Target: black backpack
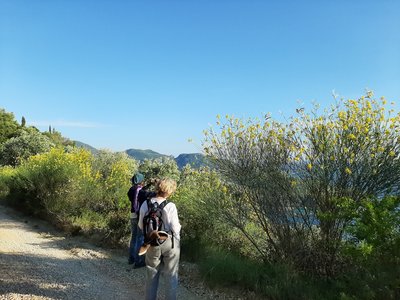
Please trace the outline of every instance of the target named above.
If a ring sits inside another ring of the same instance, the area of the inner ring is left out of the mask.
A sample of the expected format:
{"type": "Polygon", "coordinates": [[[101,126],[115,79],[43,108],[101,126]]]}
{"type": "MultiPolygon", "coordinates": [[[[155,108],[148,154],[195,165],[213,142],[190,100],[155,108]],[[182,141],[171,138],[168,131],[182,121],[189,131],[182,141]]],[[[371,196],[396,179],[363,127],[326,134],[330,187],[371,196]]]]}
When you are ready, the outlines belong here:
{"type": "Polygon", "coordinates": [[[160,205],[156,202],[152,203],[150,199],[148,199],[147,202],[148,209],[143,219],[143,226],[144,242],[149,243],[155,245],[159,245],[160,241],[155,240],[151,238],[152,233],[159,232],[164,230],[164,225],[162,219],[162,215],[164,207],[169,203],[167,200],[163,201],[160,205]]]}

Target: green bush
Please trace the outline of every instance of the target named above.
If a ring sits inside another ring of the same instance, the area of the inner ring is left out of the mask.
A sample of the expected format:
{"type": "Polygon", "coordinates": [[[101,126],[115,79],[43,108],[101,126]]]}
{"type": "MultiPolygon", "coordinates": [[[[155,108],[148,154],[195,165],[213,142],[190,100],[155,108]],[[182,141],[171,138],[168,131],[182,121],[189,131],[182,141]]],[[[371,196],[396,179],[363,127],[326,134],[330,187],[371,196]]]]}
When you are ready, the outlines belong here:
{"type": "Polygon", "coordinates": [[[335,299],[356,299],[347,295],[346,291],[336,282],[321,280],[313,280],[300,274],[294,269],[288,265],[276,263],[270,264],[244,258],[231,253],[219,247],[215,246],[207,250],[208,255],[199,262],[200,272],[209,285],[216,287],[234,288],[254,293],[254,298],[292,300],[302,299],[306,300],[335,299]]]}
{"type": "Polygon", "coordinates": [[[300,271],[306,272],[312,276],[335,277],[346,270],[345,259],[340,251],[346,226],[354,221],[353,216],[349,211],[357,212],[362,199],[386,196],[393,192],[398,193],[398,183],[400,179],[400,140],[398,136],[400,129],[400,114],[395,115],[393,109],[386,110],[386,101],[383,97],[379,100],[374,99],[371,91],[356,100],[351,99],[342,101],[321,113],[317,106],[310,114],[301,109],[297,110],[297,114],[286,123],[274,121],[268,115],[261,119],[242,120],[227,116],[225,121],[217,120],[218,128],[205,131],[204,148],[230,195],[230,202],[216,198],[224,207],[232,225],[239,229],[266,261],[289,261],[300,271]],[[259,231],[255,231],[248,223],[257,225],[262,231],[263,235],[259,238],[259,231]]]}
{"type": "Polygon", "coordinates": [[[0,148],[0,164],[4,165],[8,165],[15,166],[19,164],[24,160],[35,154],[42,153],[49,151],[54,145],[49,138],[42,134],[35,128],[24,128],[18,136],[11,138],[4,142],[0,148]]]}
{"type": "Polygon", "coordinates": [[[72,214],[78,210],[82,201],[77,201],[76,195],[79,190],[80,178],[84,177],[83,169],[85,165],[78,159],[80,155],[87,156],[86,152],[82,151],[74,153],[66,153],[61,149],[52,149],[50,152],[32,156],[21,164],[16,170],[12,180],[9,184],[10,191],[9,198],[13,204],[18,206],[23,205],[30,213],[47,213],[62,217],[66,215],[72,214]]]}
{"type": "Polygon", "coordinates": [[[363,199],[355,216],[352,223],[346,228],[347,238],[343,246],[343,253],[348,259],[348,264],[352,266],[352,272],[345,275],[350,278],[349,282],[357,282],[357,286],[353,288],[355,294],[362,290],[372,298],[397,299],[400,289],[400,197],[388,196],[383,198],[363,199]],[[357,288],[362,285],[363,289],[357,288]]]}
{"type": "Polygon", "coordinates": [[[195,170],[188,166],[182,170],[177,190],[172,196],[171,200],[176,203],[182,227],[182,232],[183,254],[188,259],[197,259],[202,256],[202,250],[210,241],[211,235],[213,242],[216,240],[222,244],[224,223],[222,219],[223,208],[217,205],[219,203],[214,199],[225,197],[222,186],[216,174],[208,169],[195,170]]]}
{"type": "Polygon", "coordinates": [[[15,168],[8,166],[2,166],[4,167],[0,167],[0,201],[4,201],[9,196],[10,190],[10,183],[15,172],[15,168]]]}
{"type": "Polygon", "coordinates": [[[144,175],[146,180],[155,179],[159,179],[167,177],[173,179],[177,181],[179,180],[180,172],[176,163],[174,159],[167,157],[161,157],[163,158],[150,159],[146,159],[141,163],[139,167],[139,171],[144,175]]]}

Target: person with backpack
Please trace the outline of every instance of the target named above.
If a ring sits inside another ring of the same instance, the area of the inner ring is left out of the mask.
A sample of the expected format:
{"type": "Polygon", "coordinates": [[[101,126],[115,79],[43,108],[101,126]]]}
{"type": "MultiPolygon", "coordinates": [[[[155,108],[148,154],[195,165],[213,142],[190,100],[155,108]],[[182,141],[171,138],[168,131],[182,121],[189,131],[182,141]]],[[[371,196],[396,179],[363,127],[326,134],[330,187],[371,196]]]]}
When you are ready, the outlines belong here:
{"type": "Polygon", "coordinates": [[[127,194],[129,199],[131,203],[131,237],[129,251],[129,255],[128,264],[134,264],[134,268],[139,268],[145,266],[145,262],[143,257],[138,255],[139,248],[143,242],[143,235],[142,231],[138,227],[138,223],[139,211],[141,204],[149,198],[153,197],[156,194],[147,190],[148,186],[143,186],[144,180],[144,175],[140,173],[136,173],[131,179],[132,185],[127,194]]]}
{"type": "Polygon", "coordinates": [[[157,293],[160,275],[165,276],[166,290],[166,299],[172,300],[176,299],[178,282],[178,272],[180,253],[180,234],[181,226],[179,221],[177,209],[175,204],[166,199],[176,190],[177,183],[173,180],[168,178],[159,181],[156,185],[156,196],[144,202],[140,209],[139,222],[139,228],[143,230],[146,247],[145,246],[146,278],[146,283],[145,300],[155,300],[157,297],[157,293]]]}

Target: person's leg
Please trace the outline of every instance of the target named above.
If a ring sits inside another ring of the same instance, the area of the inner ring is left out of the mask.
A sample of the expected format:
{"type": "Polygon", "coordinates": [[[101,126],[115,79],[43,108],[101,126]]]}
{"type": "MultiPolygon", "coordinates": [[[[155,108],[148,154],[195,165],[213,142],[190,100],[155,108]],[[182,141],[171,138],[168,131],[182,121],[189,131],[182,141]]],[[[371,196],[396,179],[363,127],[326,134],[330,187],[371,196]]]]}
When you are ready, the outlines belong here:
{"type": "Polygon", "coordinates": [[[144,240],[143,231],[139,228],[138,227],[137,231],[135,249],[135,267],[141,267],[145,266],[145,256],[143,255],[139,256],[138,253],[140,248],[143,244],[144,240]]]}
{"type": "Polygon", "coordinates": [[[166,286],[166,300],[175,300],[177,296],[178,278],[178,273],[180,253],[180,243],[175,238],[174,243],[174,247],[172,248],[171,238],[164,242],[161,246],[162,249],[163,265],[162,273],[165,278],[166,286]]]}
{"type": "Polygon", "coordinates": [[[136,242],[138,231],[138,219],[136,218],[131,218],[131,237],[129,249],[129,261],[128,259],[129,264],[133,264],[135,263],[136,253],[136,242]]]}
{"type": "Polygon", "coordinates": [[[157,293],[159,281],[160,273],[161,255],[161,251],[159,246],[156,247],[152,246],[147,250],[145,257],[146,265],[146,288],[145,293],[146,291],[145,300],[155,300],[157,297],[157,293]]]}

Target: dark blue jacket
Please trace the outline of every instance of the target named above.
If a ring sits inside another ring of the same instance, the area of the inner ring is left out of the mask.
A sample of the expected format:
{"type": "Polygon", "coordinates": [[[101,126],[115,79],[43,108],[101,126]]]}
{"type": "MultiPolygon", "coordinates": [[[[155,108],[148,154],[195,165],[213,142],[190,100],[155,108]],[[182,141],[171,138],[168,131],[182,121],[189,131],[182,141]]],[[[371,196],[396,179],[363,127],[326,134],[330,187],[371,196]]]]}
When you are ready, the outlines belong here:
{"type": "Polygon", "coordinates": [[[129,199],[131,203],[131,213],[139,213],[140,205],[148,199],[155,196],[155,193],[146,190],[146,187],[142,187],[141,185],[133,185],[129,190],[127,194],[129,199]],[[135,200],[135,198],[136,193],[137,194],[137,198],[135,200]],[[140,190],[137,192],[138,188],[140,190]]]}

